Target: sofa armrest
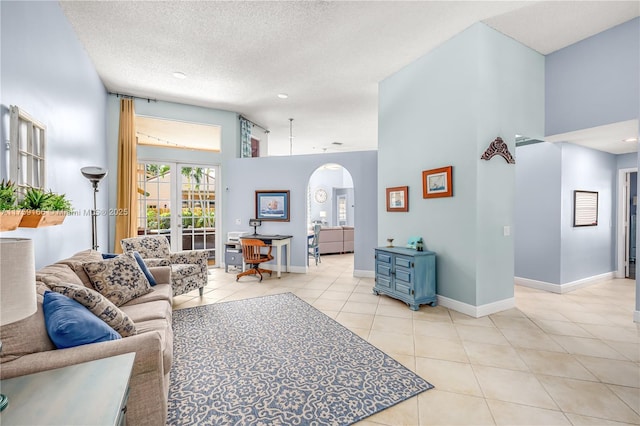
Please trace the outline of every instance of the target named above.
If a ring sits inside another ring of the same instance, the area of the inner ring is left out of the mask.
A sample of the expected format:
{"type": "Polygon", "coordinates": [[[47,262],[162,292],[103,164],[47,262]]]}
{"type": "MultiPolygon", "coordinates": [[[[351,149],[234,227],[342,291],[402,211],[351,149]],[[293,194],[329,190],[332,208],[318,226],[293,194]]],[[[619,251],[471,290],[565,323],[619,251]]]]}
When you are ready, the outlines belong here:
{"type": "Polygon", "coordinates": [[[116,340],[90,344],[64,349],[60,349],[30,354],[9,362],[2,363],[0,371],[0,378],[5,379],[73,365],[113,356],[132,352],[136,353],[133,371],[132,375],[142,374],[148,372],[155,372],[159,375],[163,376],[162,337],[158,331],[152,331],[116,340]]]}
{"type": "Polygon", "coordinates": [[[157,284],[171,284],[171,266],[157,266],[155,267],[148,267],[150,273],[151,273],[157,284]]]}

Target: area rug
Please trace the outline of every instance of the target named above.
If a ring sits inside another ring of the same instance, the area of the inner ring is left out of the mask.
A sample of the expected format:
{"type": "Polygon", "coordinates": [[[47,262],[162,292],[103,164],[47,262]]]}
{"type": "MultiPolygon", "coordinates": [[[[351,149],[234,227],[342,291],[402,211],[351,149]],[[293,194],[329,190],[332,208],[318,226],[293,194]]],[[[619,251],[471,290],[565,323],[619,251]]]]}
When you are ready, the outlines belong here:
{"type": "Polygon", "coordinates": [[[169,393],[169,425],[349,425],[429,389],[432,385],[329,317],[291,293],[281,294],[177,310],[173,312],[174,354],[169,393]]]}

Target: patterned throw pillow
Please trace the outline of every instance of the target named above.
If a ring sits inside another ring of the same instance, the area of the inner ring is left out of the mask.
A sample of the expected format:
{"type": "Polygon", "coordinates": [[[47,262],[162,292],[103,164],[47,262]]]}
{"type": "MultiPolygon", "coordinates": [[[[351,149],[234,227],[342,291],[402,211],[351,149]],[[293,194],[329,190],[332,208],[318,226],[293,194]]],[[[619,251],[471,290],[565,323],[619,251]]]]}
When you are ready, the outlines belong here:
{"type": "Polygon", "coordinates": [[[93,285],[96,290],[117,306],[121,306],[129,301],[152,291],[148,281],[141,270],[132,254],[126,253],[113,258],[95,262],[86,262],[83,266],[93,285]]]}
{"type": "Polygon", "coordinates": [[[134,322],[121,310],[101,294],[89,288],[69,283],[57,283],[50,286],[53,291],[60,293],[78,302],[87,308],[95,315],[110,326],[123,337],[127,337],[136,334],[136,328],[134,322]]]}

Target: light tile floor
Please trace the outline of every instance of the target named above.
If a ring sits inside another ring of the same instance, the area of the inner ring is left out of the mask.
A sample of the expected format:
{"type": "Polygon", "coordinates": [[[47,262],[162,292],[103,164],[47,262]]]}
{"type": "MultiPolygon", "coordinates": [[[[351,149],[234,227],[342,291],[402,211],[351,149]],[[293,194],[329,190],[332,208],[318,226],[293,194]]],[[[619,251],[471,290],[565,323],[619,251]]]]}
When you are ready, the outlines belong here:
{"type": "Polygon", "coordinates": [[[174,298],[174,309],[254,297],[283,292],[292,292],[359,335],[432,383],[435,388],[363,420],[359,425],[607,425],[640,424],[640,326],[632,321],[635,302],[635,282],[623,279],[609,280],[562,295],[515,286],[516,308],[478,319],[441,307],[423,306],[414,313],[403,303],[391,298],[372,294],[373,279],[352,277],[353,255],[327,255],[318,266],[312,265],[308,274],[283,273],[282,279],[266,277],[260,284],[254,277],[244,277],[236,283],[235,272],[225,273],[223,268],[212,268],[204,296],[200,297],[197,291],[174,298]]]}

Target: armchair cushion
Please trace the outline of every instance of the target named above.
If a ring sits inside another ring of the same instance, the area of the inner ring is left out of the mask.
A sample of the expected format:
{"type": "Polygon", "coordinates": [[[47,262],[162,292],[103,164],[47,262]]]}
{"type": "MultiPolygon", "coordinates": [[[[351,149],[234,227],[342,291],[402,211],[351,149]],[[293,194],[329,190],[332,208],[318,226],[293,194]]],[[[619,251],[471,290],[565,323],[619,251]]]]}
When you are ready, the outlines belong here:
{"type": "MultiPolygon", "coordinates": [[[[120,242],[124,253],[138,251],[144,260],[151,259],[169,259],[170,253],[170,248],[169,243],[166,237],[161,235],[155,236],[150,236],[149,235],[142,237],[133,237],[124,239],[120,242]]],[[[168,262],[166,265],[148,265],[151,266],[168,266],[168,262]]]]}
{"type": "Polygon", "coordinates": [[[86,287],[68,283],[50,284],[50,288],[54,291],[62,294],[76,301],[84,306],[100,319],[110,326],[123,337],[125,337],[136,334],[136,328],[134,322],[120,309],[99,293],[86,287]]]}
{"type": "Polygon", "coordinates": [[[120,339],[121,337],[118,333],[94,315],[88,309],[77,302],[60,293],[54,292],[46,292],[44,296],[43,308],[46,328],[51,339],[59,350],[86,344],[120,339]]]}
{"type": "Polygon", "coordinates": [[[141,296],[152,291],[149,282],[143,273],[133,255],[129,253],[126,253],[111,259],[107,259],[97,262],[89,262],[84,264],[85,271],[91,280],[95,289],[118,307],[133,299],[141,296]]]}

